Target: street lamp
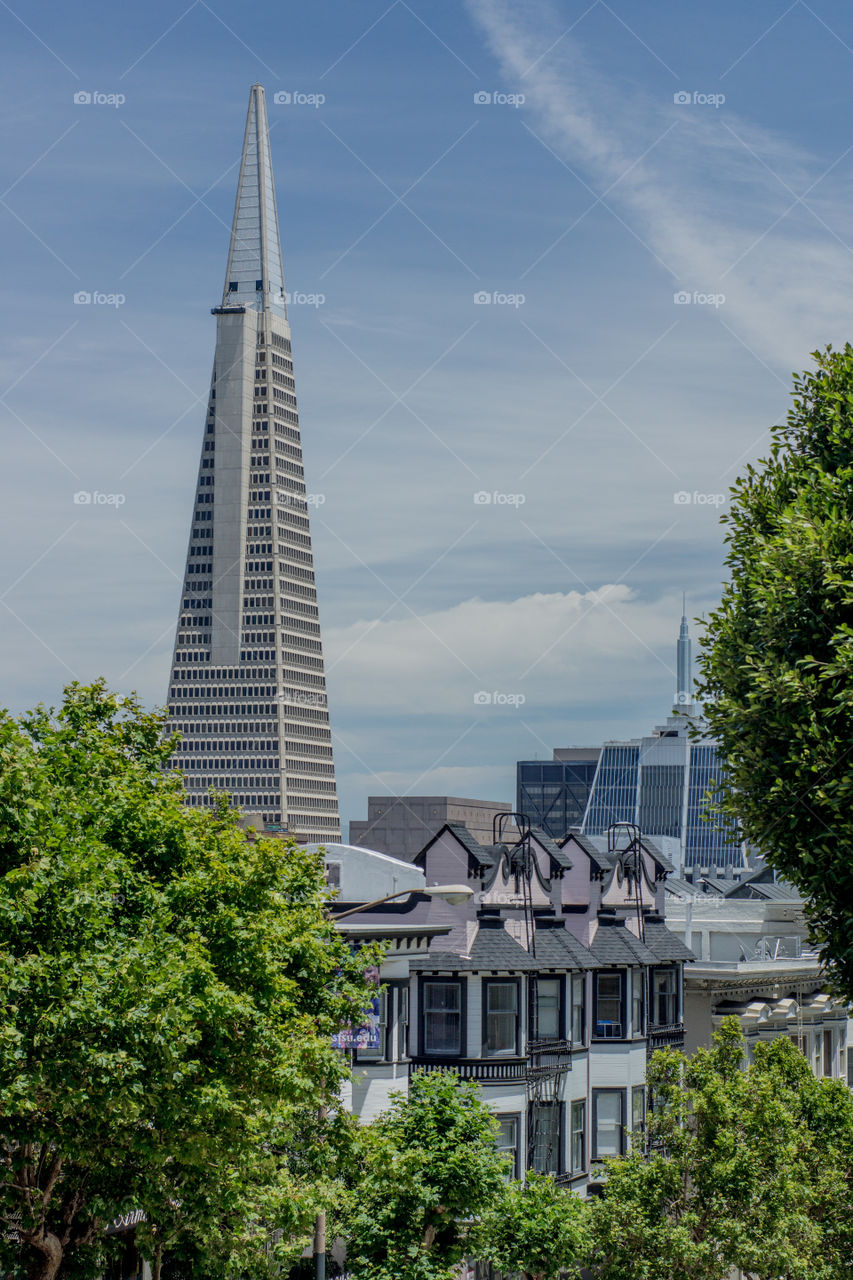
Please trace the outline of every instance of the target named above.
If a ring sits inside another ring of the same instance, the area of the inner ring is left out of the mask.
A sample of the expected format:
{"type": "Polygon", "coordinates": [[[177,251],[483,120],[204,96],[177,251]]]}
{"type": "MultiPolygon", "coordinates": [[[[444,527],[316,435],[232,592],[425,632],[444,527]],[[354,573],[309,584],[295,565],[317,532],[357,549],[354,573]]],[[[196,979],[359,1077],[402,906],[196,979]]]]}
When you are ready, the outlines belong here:
{"type": "Polygon", "coordinates": [[[335,921],[373,908],[398,898],[409,896],[415,893],[421,893],[445,901],[451,905],[460,905],[472,897],[474,891],[466,885],[457,884],[451,885],[427,886],[421,889],[409,888],[354,907],[333,915],[335,921]]]}
{"type": "MultiPolygon", "coordinates": [[[[444,901],[451,905],[461,905],[470,899],[474,892],[469,886],[458,884],[452,885],[426,886],[422,889],[408,888],[332,915],[335,922],[358,913],[366,911],[398,898],[410,896],[414,893],[422,893],[430,897],[444,901]]],[[[326,1215],[324,1210],[315,1217],[314,1246],[314,1272],[315,1280],[326,1280],[326,1215]]],[[[325,1109],[321,1108],[321,1119],[325,1109]]]]}

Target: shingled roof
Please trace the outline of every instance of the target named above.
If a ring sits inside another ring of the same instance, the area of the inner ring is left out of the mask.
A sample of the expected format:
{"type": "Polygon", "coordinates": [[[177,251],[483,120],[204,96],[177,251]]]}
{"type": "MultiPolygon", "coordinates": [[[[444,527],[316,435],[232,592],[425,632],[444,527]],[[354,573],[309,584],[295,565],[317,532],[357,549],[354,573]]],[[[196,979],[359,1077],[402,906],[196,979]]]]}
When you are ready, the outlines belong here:
{"type": "Polygon", "coordinates": [[[501,920],[483,922],[467,956],[445,951],[433,951],[427,956],[414,959],[409,963],[412,970],[433,972],[489,970],[507,972],[523,971],[539,968],[541,964],[507,933],[501,920]]]}
{"type": "Polygon", "coordinates": [[[594,956],[605,966],[632,965],[655,965],[660,962],[659,957],[626,927],[624,919],[615,917],[604,916],[599,919],[599,925],[590,948],[594,956]]]}
{"type": "Polygon", "coordinates": [[[662,919],[652,916],[644,921],[644,936],[645,944],[655,955],[660,961],[691,961],[696,959],[695,955],[678,936],[671,932],[662,919]]]}
{"type": "Polygon", "coordinates": [[[413,860],[416,865],[423,866],[425,861],[425,855],[431,847],[446,831],[451,833],[463,846],[477,865],[483,867],[494,867],[498,860],[490,847],[482,845],[478,842],[464,823],[456,821],[444,823],[440,829],[431,837],[420,851],[415,856],[413,860]]]}
{"type": "Polygon", "coordinates": [[[603,966],[590,950],[577,940],[561,922],[557,921],[554,925],[542,926],[537,927],[535,938],[536,959],[543,967],[567,969],[597,969],[603,966]]]}
{"type": "Polygon", "coordinates": [[[543,829],[533,827],[531,831],[531,835],[557,865],[566,870],[571,869],[572,865],[571,859],[557,843],[543,829]]]}

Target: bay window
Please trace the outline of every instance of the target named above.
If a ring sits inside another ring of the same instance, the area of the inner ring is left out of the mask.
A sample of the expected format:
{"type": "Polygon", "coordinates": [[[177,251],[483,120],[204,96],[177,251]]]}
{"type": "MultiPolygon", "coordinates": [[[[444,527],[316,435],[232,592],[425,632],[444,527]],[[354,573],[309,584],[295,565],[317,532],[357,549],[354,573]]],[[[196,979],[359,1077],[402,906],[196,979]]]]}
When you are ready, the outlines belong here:
{"type": "Polygon", "coordinates": [[[503,981],[483,980],[483,1016],[484,1036],[483,1050],[484,1056],[517,1053],[518,1029],[518,983],[514,981],[503,981]]]}
{"type": "Polygon", "coordinates": [[[459,981],[449,980],[424,980],[422,986],[422,1041],[424,1054],[458,1056],[462,1053],[463,1039],[463,984],[459,981]]]}
{"type": "Polygon", "coordinates": [[[580,1173],[585,1170],[586,1152],[586,1102],[583,1098],[572,1102],[571,1108],[570,1159],[572,1173],[580,1173]]]}
{"type": "Polygon", "coordinates": [[[618,1156],[624,1154],[625,1096],[625,1089],[593,1089],[593,1159],[618,1156]]]}
{"type": "Polygon", "coordinates": [[[532,1023],[531,1034],[533,1039],[556,1040],[562,1037],[562,981],[558,978],[536,978],[532,984],[532,1023]]]}
{"type": "Polygon", "coordinates": [[[509,1157],[508,1165],[505,1176],[508,1180],[518,1178],[520,1174],[519,1161],[519,1139],[520,1117],[517,1113],[509,1115],[500,1115],[496,1117],[499,1127],[496,1143],[499,1152],[509,1157]]]}
{"type": "Polygon", "coordinates": [[[645,1005],[645,971],[641,968],[631,969],[631,980],[632,1002],[631,1012],[632,1022],[632,1035],[641,1037],[645,1031],[644,1021],[645,1005]]]}
{"type": "Polygon", "coordinates": [[[665,1026],[674,1024],[679,1021],[678,997],[678,974],[676,968],[661,968],[653,971],[652,980],[653,984],[651,1018],[656,1025],[665,1026]]]}
{"type": "Polygon", "coordinates": [[[595,974],[595,1035],[600,1038],[622,1038],[624,1034],[624,974],[619,971],[603,971],[595,974]]]}
{"type": "Polygon", "coordinates": [[[574,1045],[581,1046],[586,1043],[586,974],[574,974],[571,979],[571,1038],[574,1045]]]}

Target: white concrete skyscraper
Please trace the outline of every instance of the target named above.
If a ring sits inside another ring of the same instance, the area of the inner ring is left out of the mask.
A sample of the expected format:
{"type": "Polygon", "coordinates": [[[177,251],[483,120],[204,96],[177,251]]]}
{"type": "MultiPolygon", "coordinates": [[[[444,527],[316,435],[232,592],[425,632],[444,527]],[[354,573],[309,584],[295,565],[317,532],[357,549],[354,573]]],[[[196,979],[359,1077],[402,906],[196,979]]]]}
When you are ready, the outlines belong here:
{"type": "Polygon", "coordinates": [[[185,774],[189,804],[210,806],[210,788],[229,792],[235,805],[305,840],[339,840],[340,829],[305,484],[264,90],[257,84],[251,90],[222,304],[216,307],[216,347],[189,542],[168,701],[170,728],[183,736],[172,762],[185,774]]]}

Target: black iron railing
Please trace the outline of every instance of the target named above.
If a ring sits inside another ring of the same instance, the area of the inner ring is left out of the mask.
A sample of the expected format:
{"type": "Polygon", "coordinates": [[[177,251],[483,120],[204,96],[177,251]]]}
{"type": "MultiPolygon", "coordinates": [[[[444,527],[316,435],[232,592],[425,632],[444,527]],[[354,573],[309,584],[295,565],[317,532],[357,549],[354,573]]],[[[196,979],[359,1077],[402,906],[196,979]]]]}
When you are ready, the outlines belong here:
{"type": "Polygon", "coordinates": [[[527,1060],[519,1058],[495,1059],[466,1059],[460,1058],[441,1060],[424,1057],[411,1058],[411,1069],[429,1072],[454,1072],[462,1078],[486,1082],[523,1082],[527,1076],[527,1060]]]}
{"type": "Polygon", "coordinates": [[[647,1030],[648,1053],[667,1047],[682,1047],[684,1042],[684,1024],[680,1022],[663,1025],[650,1025],[647,1030]]]}

